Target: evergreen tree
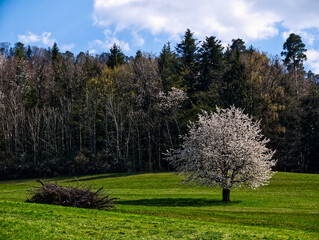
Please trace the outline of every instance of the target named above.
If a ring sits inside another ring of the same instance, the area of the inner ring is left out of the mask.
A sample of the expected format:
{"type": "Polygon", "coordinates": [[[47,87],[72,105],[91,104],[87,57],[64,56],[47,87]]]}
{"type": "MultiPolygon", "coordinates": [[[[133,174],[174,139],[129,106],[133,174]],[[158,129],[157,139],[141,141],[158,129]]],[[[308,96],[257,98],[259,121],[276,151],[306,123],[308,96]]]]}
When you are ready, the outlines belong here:
{"type": "Polygon", "coordinates": [[[162,81],[162,85],[165,92],[172,88],[173,87],[176,81],[177,77],[177,58],[176,54],[172,51],[171,52],[170,42],[166,43],[168,44],[164,44],[158,60],[159,71],[162,81]]]}
{"type": "Polygon", "coordinates": [[[248,89],[247,78],[245,69],[245,65],[241,61],[240,56],[241,54],[239,50],[240,49],[236,49],[236,55],[232,59],[230,63],[230,68],[225,74],[223,78],[223,83],[224,87],[220,89],[221,91],[223,105],[228,108],[230,105],[234,105],[238,107],[246,109],[248,102],[248,89]]]}
{"type": "Polygon", "coordinates": [[[26,52],[24,46],[24,44],[20,42],[19,42],[15,44],[14,53],[15,57],[21,60],[26,60],[27,58],[26,52]]]}
{"type": "Polygon", "coordinates": [[[28,45],[28,48],[26,53],[28,61],[31,57],[32,53],[32,51],[30,45],[28,45]]]}
{"type": "Polygon", "coordinates": [[[116,67],[125,63],[125,56],[121,50],[121,48],[114,43],[114,44],[110,50],[108,65],[110,68],[114,69],[116,67]]]}
{"type": "Polygon", "coordinates": [[[179,71],[181,78],[180,83],[181,87],[185,89],[189,92],[193,92],[193,87],[195,83],[195,79],[197,74],[196,62],[198,51],[196,40],[193,36],[194,32],[193,34],[188,28],[184,35],[181,42],[177,45],[176,50],[178,54],[179,58],[179,71]]]}
{"type": "Polygon", "coordinates": [[[212,36],[210,37],[206,37],[206,41],[204,41],[199,51],[199,69],[200,75],[199,80],[197,84],[196,89],[202,91],[207,91],[212,83],[218,84],[216,83],[220,80],[225,67],[224,63],[223,52],[223,46],[221,45],[221,41],[216,39],[216,37],[212,36]]]}
{"type": "Polygon", "coordinates": [[[287,39],[283,46],[283,49],[287,51],[285,51],[281,52],[281,55],[285,57],[283,61],[284,61],[284,63],[287,67],[288,71],[292,72],[296,75],[297,71],[302,71],[303,69],[303,61],[307,60],[305,53],[308,49],[305,49],[305,45],[302,41],[300,36],[293,33],[291,33],[289,37],[287,39]]]}
{"type": "Polygon", "coordinates": [[[135,57],[135,59],[138,59],[142,57],[143,56],[141,51],[139,50],[137,50],[135,57]]]}
{"type": "Polygon", "coordinates": [[[67,88],[68,80],[65,76],[66,74],[66,70],[65,59],[63,58],[57,45],[57,43],[54,43],[52,48],[51,51],[51,55],[54,80],[54,88],[52,89],[54,93],[53,96],[52,103],[54,106],[59,105],[61,104],[60,100],[63,99],[67,92],[67,88]]]}
{"type": "Polygon", "coordinates": [[[304,135],[302,140],[305,159],[302,165],[303,168],[301,169],[303,172],[307,172],[318,173],[319,171],[319,151],[318,153],[319,145],[319,91],[317,86],[313,82],[310,94],[303,99],[303,106],[305,110],[305,115],[303,121],[303,131],[304,135]]]}
{"type": "Polygon", "coordinates": [[[60,54],[59,49],[57,46],[57,45],[56,41],[53,45],[51,52],[52,54],[52,60],[55,61],[59,58],[60,54]]]}
{"type": "Polygon", "coordinates": [[[236,51],[243,52],[246,50],[245,42],[242,39],[238,38],[239,39],[233,39],[232,41],[232,45],[230,47],[231,51],[238,52],[236,51]]]}
{"type": "Polygon", "coordinates": [[[244,53],[246,50],[245,42],[241,39],[239,38],[237,39],[232,39],[232,45],[228,46],[226,51],[225,53],[225,57],[230,63],[232,60],[232,59],[241,53],[244,53]]]}
{"type": "Polygon", "coordinates": [[[300,91],[302,91],[301,87],[302,89],[301,83],[305,74],[303,66],[303,61],[307,60],[305,53],[307,50],[305,49],[305,45],[302,41],[299,35],[295,35],[294,33],[291,33],[289,37],[287,39],[283,46],[283,49],[287,51],[285,51],[281,52],[281,55],[285,57],[283,61],[286,66],[288,71],[293,74],[293,79],[294,79],[297,98],[299,99],[300,95],[300,91]]]}

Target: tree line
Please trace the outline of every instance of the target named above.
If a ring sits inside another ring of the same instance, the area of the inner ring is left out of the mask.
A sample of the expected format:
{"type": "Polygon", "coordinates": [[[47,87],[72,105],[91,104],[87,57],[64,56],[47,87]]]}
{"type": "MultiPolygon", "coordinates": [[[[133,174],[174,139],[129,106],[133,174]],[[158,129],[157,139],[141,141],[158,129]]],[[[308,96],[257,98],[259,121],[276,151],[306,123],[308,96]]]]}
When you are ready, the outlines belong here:
{"type": "Polygon", "coordinates": [[[135,56],[127,57],[116,44],[107,52],[92,56],[88,53],[81,52],[76,56],[69,51],[61,53],[56,43],[49,49],[27,46],[19,42],[13,48],[7,43],[0,43],[0,173],[2,178],[109,172],[167,171],[173,169],[165,159],[167,150],[180,147],[181,141],[180,136],[186,132],[189,121],[194,121],[202,110],[210,112],[215,111],[216,107],[225,108],[233,105],[241,108],[256,120],[261,119],[263,134],[270,139],[268,147],[276,150],[275,158],[278,159],[276,170],[306,172],[319,172],[319,108],[318,75],[304,71],[303,63],[306,59],[306,49],[299,36],[292,33],[283,46],[282,59],[278,57],[271,57],[251,46],[247,48],[242,39],[235,39],[225,49],[215,36],[207,37],[201,42],[194,38],[193,33],[188,29],[173,50],[169,42],[164,45],[159,56],[137,51],[135,56]]]}

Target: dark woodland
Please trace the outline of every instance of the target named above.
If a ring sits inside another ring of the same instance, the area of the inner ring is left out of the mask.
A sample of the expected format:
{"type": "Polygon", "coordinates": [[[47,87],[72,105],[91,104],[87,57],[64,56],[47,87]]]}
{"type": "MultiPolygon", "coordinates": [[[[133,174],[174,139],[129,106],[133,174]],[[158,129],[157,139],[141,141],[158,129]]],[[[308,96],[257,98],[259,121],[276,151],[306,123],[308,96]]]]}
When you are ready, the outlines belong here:
{"type": "Polygon", "coordinates": [[[234,39],[226,49],[214,35],[201,42],[194,38],[193,33],[188,29],[174,48],[168,43],[164,45],[159,57],[138,50],[136,55],[129,57],[124,55],[119,46],[115,45],[107,52],[95,56],[81,52],[76,56],[68,51],[63,54],[55,43],[52,48],[46,49],[25,45],[19,42],[12,46],[8,43],[0,43],[0,178],[45,177],[66,174],[85,174],[89,173],[165,171],[174,170],[165,159],[165,154],[168,149],[177,148],[181,143],[180,135],[185,134],[189,121],[195,121],[197,116],[202,110],[214,111],[216,106],[226,108],[232,105],[242,108],[256,120],[261,120],[263,135],[270,139],[269,148],[276,149],[275,157],[278,161],[275,170],[284,171],[319,173],[319,75],[304,70],[303,64],[306,59],[306,48],[299,36],[292,33],[284,44],[281,56],[271,57],[252,46],[247,47],[242,39],[234,39]]]}

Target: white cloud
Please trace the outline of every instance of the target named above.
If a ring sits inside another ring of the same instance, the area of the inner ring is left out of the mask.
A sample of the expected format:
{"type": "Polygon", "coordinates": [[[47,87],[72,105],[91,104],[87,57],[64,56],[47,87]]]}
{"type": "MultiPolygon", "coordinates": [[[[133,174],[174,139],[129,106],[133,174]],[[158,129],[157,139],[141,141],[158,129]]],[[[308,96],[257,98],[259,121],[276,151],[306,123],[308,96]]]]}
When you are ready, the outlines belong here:
{"type": "Polygon", "coordinates": [[[130,47],[128,43],[125,41],[117,39],[116,34],[117,33],[113,33],[109,30],[105,30],[104,33],[105,37],[104,41],[98,40],[94,40],[90,42],[89,43],[89,48],[92,49],[88,51],[91,53],[94,49],[94,53],[96,53],[96,51],[95,46],[103,50],[101,51],[107,51],[112,47],[114,43],[119,46],[120,46],[123,51],[130,51],[130,47]]]}
{"type": "MultiPolygon", "coordinates": [[[[229,42],[233,38],[242,38],[246,41],[261,39],[268,39],[278,34],[278,23],[288,29],[293,29],[304,32],[306,29],[313,28],[319,30],[319,1],[313,0],[255,0],[253,1],[247,0],[155,0],[151,1],[147,0],[95,0],[93,17],[96,25],[104,27],[115,26],[116,31],[127,29],[138,32],[142,30],[148,30],[154,35],[161,33],[165,33],[174,39],[184,33],[187,27],[194,31],[196,36],[201,38],[205,36],[214,35],[223,41],[229,42]]],[[[307,36],[307,42],[312,44],[314,40],[312,36],[307,36]]]]}
{"type": "Polygon", "coordinates": [[[75,44],[73,43],[69,44],[66,44],[61,46],[60,49],[62,52],[69,51],[75,47],[75,44]]]}
{"type": "Polygon", "coordinates": [[[196,36],[203,37],[212,34],[220,38],[228,41],[237,36],[249,40],[262,39],[276,35],[278,31],[275,27],[275,22],[280,21],[279,17],[270,11],[258,12],[253,11],[253,5],[242,0],[197,0],[196,2],[189,0],[165,0],[159,1],[137,0],[124,0],[120,1],[100,0],[95,0],[94,7],[94,17],[96,25],[107,27],[115,24],[117,32],[124,29],[133,29],[138,32],[145,29],[150,31],[155,35],[163,32],[168,34],[174,39],[181,34],[188,28],[195,32],[196,36]]]}
{"type": "Polygon", "coordinates": [[[315,34],[305,31],[303,31],[291,29],[290,31],[286,31],[282,33],[282,37],[284,41],[288,38],[291,33],[294,33],[300,36],[303,42],[309,45],[309,46],[313,46],[315,40],[319,38],[315,34]]]}
{"type": "Polygon", "coordinates": [[[35,34],[31,32],[29,32],[25,35],[18,35],[18,40],[26,44],[41,43],[46,46],[52,46],[56,40],[51,38],[51,33],[49,32],[44,32],[40,35],[35,34]]]}
{"type": "Polygon", "coordinates": [[[133,38],[133,42],[135,46],[142,47],[145,43],[145,41],[143,37],[135,31],[133,31],[132,34],[133,38]]]}
{"type": "Polygon", "coordinates": [[[315,0],[266,0],[268,1],[262,0],[256,0],[256,10],[261,11],[265,10],[273,12],[280,17],[283,26],[289,29],[294,29],[297,31],[313,28],[319,29],[319,16],[318,12],[319,8],[319,1],[315,0]]]}
{"type": "Polygon", "coordinates": [[[18,39],[19,41],[24,43],[26,44],[38,42],[40,41],[40,36],[37,35],[30,32],[28,32],[27,35],[18,35],[18,39]]]}
{"type": "Polygon", "coordinates": [[[94,55],[98,52],[94,49],[90,49],[89,52],[90,55],[94,55]]]}
{"type": "Polygon", "coordinates": [[[311,49],[306,52],[307,56],[307,60],[306,65],[308,65],[310,70],[315,73],[318,74],[319,74],[319,50],[318,50],[311,49]]]}

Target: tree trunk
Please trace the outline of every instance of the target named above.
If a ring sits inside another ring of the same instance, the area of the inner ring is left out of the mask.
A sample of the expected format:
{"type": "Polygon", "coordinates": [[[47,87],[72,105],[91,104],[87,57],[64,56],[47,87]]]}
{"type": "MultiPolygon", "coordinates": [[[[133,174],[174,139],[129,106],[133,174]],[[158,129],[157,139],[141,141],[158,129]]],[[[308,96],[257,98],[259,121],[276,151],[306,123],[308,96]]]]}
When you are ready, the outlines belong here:
{"type": "Polygon", "coordinates": [[[108,123],[107,116],[105,116],[105,152],[108,153],[108,142],[109,144],[108,137],[108,123]]]}
{"type": "Polygon", "coordinates": [[[96,106],[94,106],[93,113],[93,118],[94,118],[92,122],[93,128],[93,140],[92,138],[93,142],[93,152],[96,156],[96,134],[97,136],[96,131],[96,119],[95,121],[96,117],[96,106]]]}
{"type": "Polygon", "coordinates": [[[151,131],[149,121],[148,124],[148,152],[149,168],[149,172],[152,172],[153,170],[152,157],[152,153],[151,138],[151,131]]]}
{"type": "Polygon", "coordinates": [[[165,120],[167,131],[169,139],[171,146],[172,149],[174,147],[172,139],[169,128],[167,120],[165,120]]]}
{"type": "Polygon", "coordinates": [[[221,201],[226,202],[230,202],[230,189],[223,189],[223,200],[221,201]]]}
{"type": "Polygon", "coordinates": [[[142,169],[142,155],[141,142],[141,138],[140,133],[138,128],[138,134],[137,132],[138,136],[138,171],[140,171],[141,173],[142,169]]]}
{"type": "Polygon", "coordinates": [[[80,121],[79,124],[79,151],[82,152],[82,125],[80,121]]]}

